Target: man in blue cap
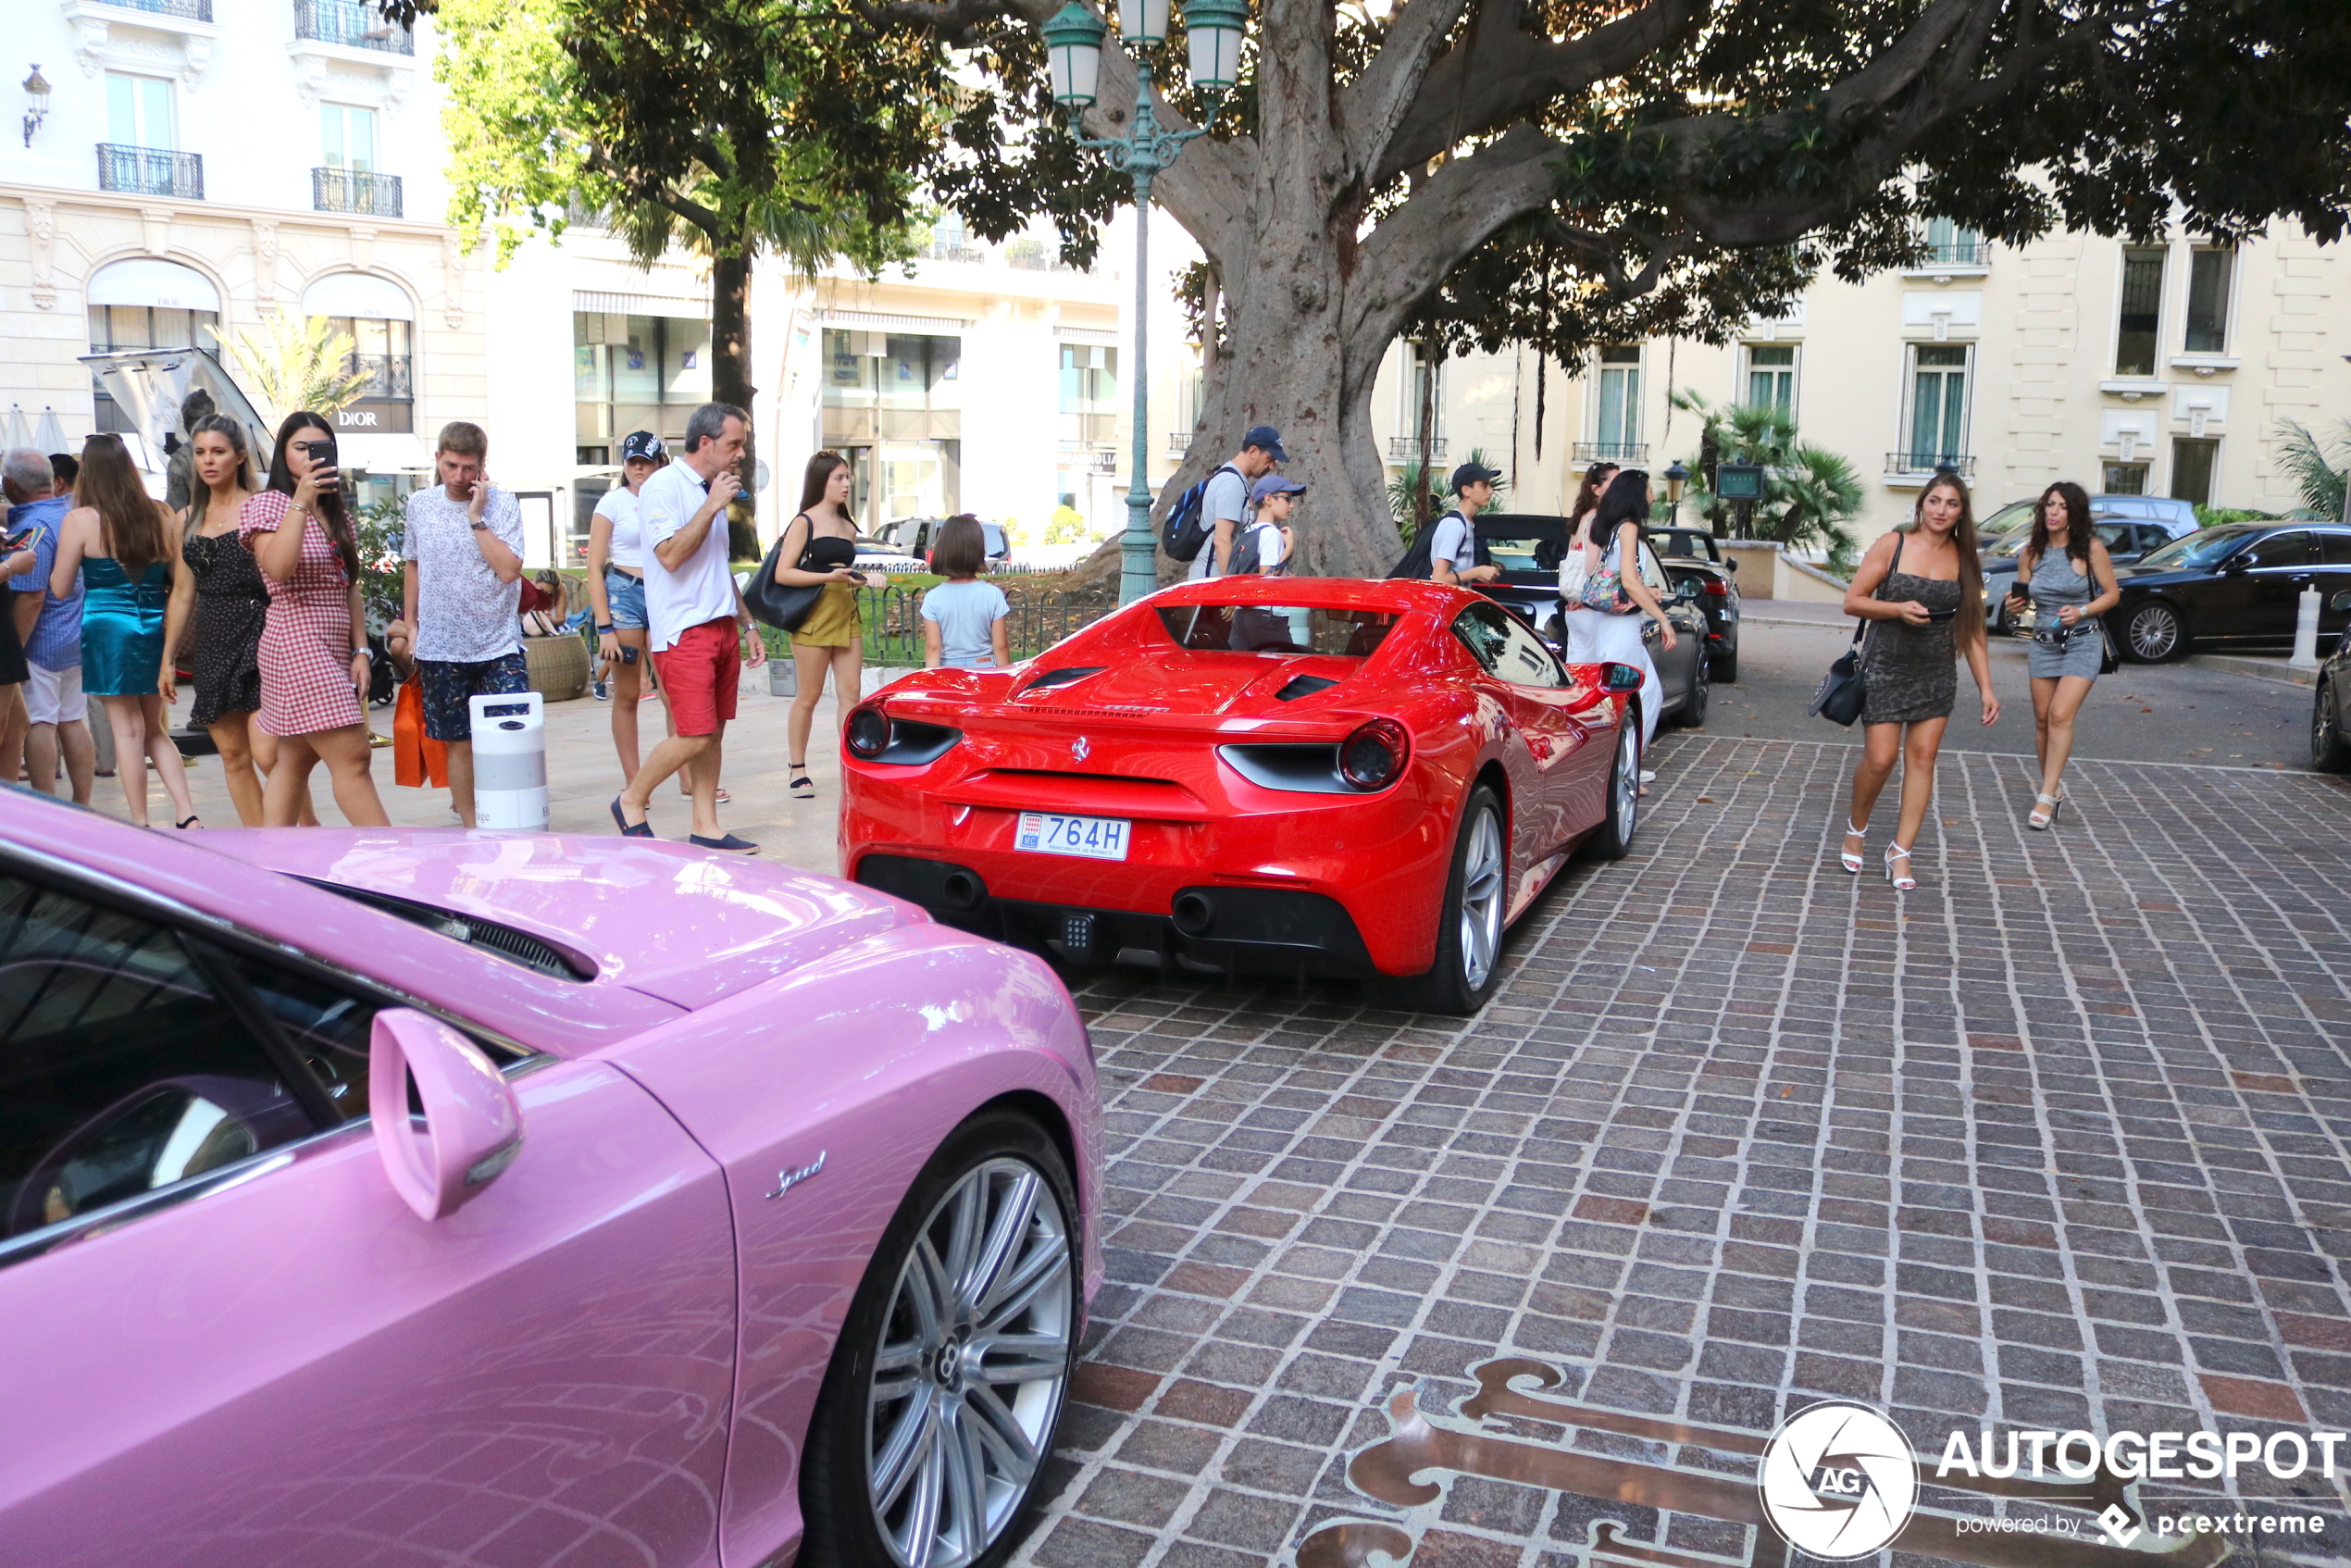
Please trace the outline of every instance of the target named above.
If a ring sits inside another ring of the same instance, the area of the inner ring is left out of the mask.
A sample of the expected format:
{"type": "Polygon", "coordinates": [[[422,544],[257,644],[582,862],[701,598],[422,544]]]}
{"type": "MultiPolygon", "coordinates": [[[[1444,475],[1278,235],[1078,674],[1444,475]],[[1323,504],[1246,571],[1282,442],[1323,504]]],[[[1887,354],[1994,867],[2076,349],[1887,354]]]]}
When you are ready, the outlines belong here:
{"type": "Polygon", "coordinates": [[[1189,576],[1196,579],[1226,575],[1238,535],[1250,511],[1249,486],[1275,465],[1288,461],[1276,428],[1262,425],[1247,430],[1241,450],[1209,479],[1202,496],[1202,516],[1212,533],[1208,543],[1195,559],[1189,576]]]}

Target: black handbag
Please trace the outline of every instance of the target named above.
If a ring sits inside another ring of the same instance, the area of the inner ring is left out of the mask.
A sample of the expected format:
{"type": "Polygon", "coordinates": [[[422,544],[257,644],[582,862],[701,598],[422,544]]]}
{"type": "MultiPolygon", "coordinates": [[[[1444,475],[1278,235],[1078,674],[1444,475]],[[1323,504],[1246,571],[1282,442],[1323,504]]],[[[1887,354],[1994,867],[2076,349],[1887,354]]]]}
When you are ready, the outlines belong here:
{"type": "MultiPolygon", "coordinates": [[[[1860,658],[1861,644],[1870,624],[1866,618],[1858,626],[1850,646],[1832,666],[1822,680],[1808,713],[1849,728],[1860,717],[1866,703],[1866,682],[1860,658]]],[[[1886,575],[1888,579],[1897,571],[1904,540],[1897,531],[1896,551],[1886,575]]]]}
{"type": "MultiPolygon", "coordinates": [[[[790,530],[789,523],[741,594],[746,607],[756,619],[783,631],[790,632],[805,622],[822,594],[824,584],[785,585],[776,579],[781,554],[790,530]]],[[[796,569],[810,570],[816,543],[812,524],[810,538],[795,566],[796,569]]]]}

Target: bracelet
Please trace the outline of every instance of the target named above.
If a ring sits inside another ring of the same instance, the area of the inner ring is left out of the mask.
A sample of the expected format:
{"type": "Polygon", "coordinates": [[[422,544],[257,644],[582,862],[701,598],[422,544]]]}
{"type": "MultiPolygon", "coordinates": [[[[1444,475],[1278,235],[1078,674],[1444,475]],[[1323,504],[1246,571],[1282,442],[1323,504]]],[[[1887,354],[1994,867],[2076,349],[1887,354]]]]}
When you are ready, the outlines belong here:
{"type": "Polygon", "coordinates": [[[363,645],[354,648],[353,656],[366,658],[372,664],[375,655],[372,647],[363,645]]]}
{"type": "Polygon", "coordinates": [[[615,626],[608,623],[598,623],[595,628],[599,635],[612,634],[615,630],[615,626]]]}

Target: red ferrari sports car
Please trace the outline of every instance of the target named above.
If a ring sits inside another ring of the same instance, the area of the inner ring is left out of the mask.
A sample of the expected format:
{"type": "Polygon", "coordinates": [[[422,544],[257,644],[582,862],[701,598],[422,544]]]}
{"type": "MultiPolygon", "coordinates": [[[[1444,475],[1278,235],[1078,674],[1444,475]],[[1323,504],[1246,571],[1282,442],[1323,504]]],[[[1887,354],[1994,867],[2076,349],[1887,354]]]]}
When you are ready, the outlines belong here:
{"type": "Polygon", "coordinates": [[[1641,726],[1629,705],[1641,676],[1629,666],[1563,666],[1524,619],[1479,593],[1424,581],[1250,578],[1178,584],[1101,619],[1034,659],[1004,670],[937,669],[902,678],[852,711],[845,728],[840,839],[843,876],[920,904],[942,921],[1089,963],[1139,955],[1188,968],[1399,978],[1414,1006],[1473,1012],[1493,992],[1502,934],[1585,840],[1609,859],[1624,854],[1636,824],[1641,726]]]}

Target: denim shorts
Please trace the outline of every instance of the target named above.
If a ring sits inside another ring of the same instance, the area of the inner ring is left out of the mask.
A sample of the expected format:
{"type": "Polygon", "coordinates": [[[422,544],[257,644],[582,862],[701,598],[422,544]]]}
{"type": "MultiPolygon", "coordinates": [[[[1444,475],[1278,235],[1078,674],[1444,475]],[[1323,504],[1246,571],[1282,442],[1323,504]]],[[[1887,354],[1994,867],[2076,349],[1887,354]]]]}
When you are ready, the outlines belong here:
{"type": "Polygon", "coordinates": [[[617,629],[646,629],[648,625],[642,579],[609,565],[603,575],[612,624],[617,629]]]}

